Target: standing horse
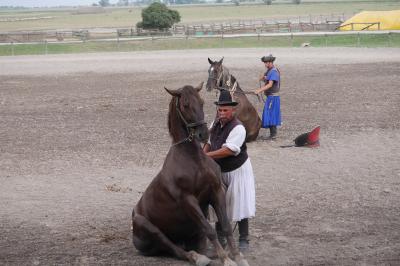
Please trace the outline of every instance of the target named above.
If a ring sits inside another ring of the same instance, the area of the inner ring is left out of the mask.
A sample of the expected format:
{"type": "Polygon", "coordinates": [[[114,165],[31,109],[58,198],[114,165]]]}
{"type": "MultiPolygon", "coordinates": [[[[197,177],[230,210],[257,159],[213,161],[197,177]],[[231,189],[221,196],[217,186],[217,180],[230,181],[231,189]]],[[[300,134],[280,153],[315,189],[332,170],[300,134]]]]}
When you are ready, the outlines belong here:
{"type": "Polygon", "coordinates": [[[240,88],[239,84],[234,76],[230,74],[228,69],[222,65],[223,58],[219,61],[213,61],[208,58],[210,65],[208,72],[209,74],[206,87],[208,91],[215,89],[219,90],[224,89],[229,90],[239,104],[238,105],[236,113],[237,113],[237,117],[243,124],[246,130],[246,142],[250,142],[256,140],[260,130],[261,126],[261,120],[259,116],[257,111],[247,98],[246,93],[240,88]]]}
{"type": "Polygon", "coordinates": [[[173,143],[166,157],[161,170],[147,188],[132,212],[133,244],[142,254],[150,256],[167,253],[199,265],[207,265],[211,260],[204,255],[206,248],[207,238],[212,242],[218,256],[225,265],[237,265],[229,257],[218,241],[216,232],[207,220],[208,209],[210,204],[216,212],[218,219],[223,224],[223,231],[228,240],[229,251],[234,258],[243,265],[248,265],[235,246],[233,239],[231,226],[227,218],[225,202],[225,193],[222,186],[220,170],[217,164],[203,152],[200,142],[208,139],[208,128],[204,121],[203,102],[199,95],[203,82],[197,88],[187,85],[177,90],[164,89],[173,96],[169,105],[168,126],[173,143]]]}

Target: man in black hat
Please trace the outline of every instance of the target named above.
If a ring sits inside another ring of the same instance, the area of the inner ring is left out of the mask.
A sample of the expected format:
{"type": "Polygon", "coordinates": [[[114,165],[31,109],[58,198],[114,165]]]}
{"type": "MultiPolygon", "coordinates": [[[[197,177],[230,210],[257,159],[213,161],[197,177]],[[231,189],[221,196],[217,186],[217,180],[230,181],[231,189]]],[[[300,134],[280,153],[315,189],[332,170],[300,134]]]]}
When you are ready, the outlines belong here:
{"type": "Polygon", "coordinates": [[[264,106],[262,118],[262,128],[270,128],[270,134],[269,139],[274,140],[277,136],[277,126],[281,125],[280,98],[279,94],[280,88],[280,73],[279,69],[274,66],[274,62],[276,58],[270,54],[271,55],[261,57],[261,60],[264,64],[267,70],[259,79],[264,82],[264,86],[263,86],[253,91],[257,94],[264,93],[267,98],[264,106]]]}
{"type": "MultiPolygon", "coordinates": [[[[246,131],[241,122],[235,117],[235,113],[237,102],[233,101],[230,92],[225,90],[221,90],[219,100],[215,103],[217,106],[217,117],[211,126],[209,142],[204,147],[204,151],[219,164],[222,174],[222,180],[226,188],[226,203],[228,218],[232,221],[238,222],[239,228],[239,250],[246,251],[249,245],[248,230],[249,232],[248,218],[255,217],[255,190],[253,169],[247,153],[247,149],[245,141],[246,131]]],[[[221,235],[220,225],[216,222],[216,228],[221,242],[224,241],[221,235]]]]}

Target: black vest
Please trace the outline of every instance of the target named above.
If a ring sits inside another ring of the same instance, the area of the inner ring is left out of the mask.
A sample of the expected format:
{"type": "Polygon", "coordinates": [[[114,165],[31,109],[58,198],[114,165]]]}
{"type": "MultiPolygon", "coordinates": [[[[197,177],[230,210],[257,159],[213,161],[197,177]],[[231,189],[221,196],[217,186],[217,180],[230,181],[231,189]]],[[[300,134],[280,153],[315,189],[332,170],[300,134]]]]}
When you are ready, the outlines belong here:
{"type": "MultiPolygon", "coordinates": [[[[271,88],[263,92],[266,96],[273,95],[275,93],[279,92],[280,88],[280,72],[278,68],[274,67],[273,68],[266,70],[268,71],[264,74],[265,78],[271,70],[276,69],[279,75],[279,81],[273,81],[273,84],[271,88]]],[[[265,81],[265,84],[269,83],[267,82],[269,81],[265,81]]]]}
{"type": "MultiPolygon", "coordinates": [[[[210,139],[211,145],[211,152],[220,149],[225,142],[229,134],[235,126],[242,124],[238,119],[234,118],[227,124],[221,128],[220,122],[216,122],[213,126],[211,130],[211,135],[210,139]]],[[[247,148],[245,140],[240,148],[241,149],[240,153],[236,156],[232,155],[227,157],[218,159],[214,159],[220,167],[222,172],[229,172],[234,170],[238,168],[244,164],[248,157],[247,152],[247,148]]]]}

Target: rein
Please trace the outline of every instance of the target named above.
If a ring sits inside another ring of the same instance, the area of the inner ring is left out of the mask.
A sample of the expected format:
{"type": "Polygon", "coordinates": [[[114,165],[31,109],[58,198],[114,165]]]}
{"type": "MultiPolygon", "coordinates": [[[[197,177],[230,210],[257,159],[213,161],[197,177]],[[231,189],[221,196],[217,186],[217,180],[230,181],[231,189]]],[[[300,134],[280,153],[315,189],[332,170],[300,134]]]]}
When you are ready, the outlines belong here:
{"type": "Polygon", "coordinates": [[[187,141],[192,142],[196,135],[196,127],[207,123],[203,120],[201,120],[197,122],[189,123],[187,121],[180,110],[179,105],[179,97],[177,97],[176,101],[176,105],[175,107],[178,114],[180,118],[184,123],[187,131],[188,132],[188,136],[182,140],[179,141],[173,144],[173,146],[183,143],[187,141]]]}
{"type": "Polygon", "coordinates": [[[252,91],[245,91],[241,89],[239,90],[237,90],[237,87],[238,83],[236,79],[231,88],[231,82],[232,76],[230,73],[229,78],[225,83],[226,85],[229,89],[224,88],[220,88],[217,90],[225,90],[230,92],[233,97],[234,93],[237,93],[245,95],[252,95],[257,96],[257,98],[260,102],[264,102],[261,95],[257,94],[256,94],[252,91]]]}

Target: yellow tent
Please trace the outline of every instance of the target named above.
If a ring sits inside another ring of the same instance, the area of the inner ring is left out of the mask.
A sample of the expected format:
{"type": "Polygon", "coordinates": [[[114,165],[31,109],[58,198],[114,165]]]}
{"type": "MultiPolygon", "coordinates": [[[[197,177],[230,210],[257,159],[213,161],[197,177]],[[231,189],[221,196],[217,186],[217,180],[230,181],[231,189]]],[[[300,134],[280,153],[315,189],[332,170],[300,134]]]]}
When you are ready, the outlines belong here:
{"type": "Polygon", "coordinates": [[[342,23],[339,29],[344,31],[359,30],[400,30],[400,10],[393,10],[391,11],[364,11],[359,13],[355,15],[351,18],[342,23]]]}

